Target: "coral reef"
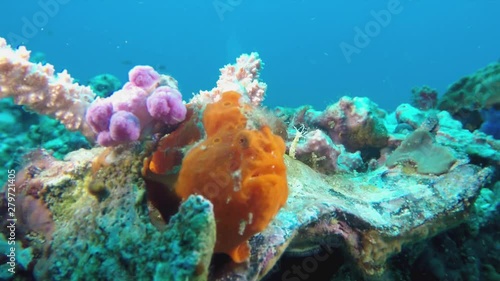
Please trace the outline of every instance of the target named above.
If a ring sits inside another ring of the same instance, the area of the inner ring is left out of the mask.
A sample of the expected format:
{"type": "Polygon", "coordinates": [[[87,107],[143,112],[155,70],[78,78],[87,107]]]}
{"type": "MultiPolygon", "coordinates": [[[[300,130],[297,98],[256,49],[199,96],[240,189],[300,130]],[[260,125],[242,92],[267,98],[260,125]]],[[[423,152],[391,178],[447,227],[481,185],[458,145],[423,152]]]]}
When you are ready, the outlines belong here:
{"type": "Polygon", "coordinates": [[[483,188],[471,211],[471,215],[467,222],[448,232],[439,235],[420,246],[420,250],[413,260],[411,276],[416,279],[424,280],[497,280],[500,276],[498,270],[500,266],[500,249],[499,245],[500,223],[499,203],[500,199],[500,182],[483,188]]]}
{"type": "Polygon", "coordinates": [[[316,170],[322,173],[327,174],[339,172],[348,172],[361,168],[364,164],[359,151],[353,153],[347,152],[345,148],[342,144],[338,145],[334,143],[327,134],[318,129],[307,132],[303,137],[303,140],[300,140],[296,147],[296,159],[308,164],[316,170]]]}
{"type": "Polygon", "coordinates": [[[14,50],[8,46],[4,39],[0,37],[0,98],[13,97],[16,104],[25,105],[35,112],[53,117],[61,122],[68,130],[79,131],[91,141],[96,134],[98,144],[108,146],[117,145],[125,142],[136,141],[141,136],[154,132],[154,128],[158,121],[174,125],[184,119],[186,110],[176,86],[175,80],[161,76],[150,66],[137,66],[129,72],[129,82],[119,91],[107,98],[95,100],[96,95],[90,87],[82,86],[74,82],[73,78],[65,71],[55,75],[53,66],[49,64],[36,64],[29,61],[30,54],[24,46],[14,50]]]}
{"type": "MultiPolygon", "coordinates": [[[[186,280],[206,280],[210,260],[215,242],[215,223],[212,204],[198,195],[189,197],[181,206],[178,212],[163,230],[157,228],[150,223],[143,184],[138,172],[142,161],[131,153],[134,149],[118,154],[109,154],[105,164],[97,173],[87,173],[90,161],[103,152],[101,148],[88,151],[82,150],[69,154],[64,161],[43,159],[44,155],[37,156],[42,158],[32,162],[47,165],[36,177],[25,179],[25,186],[37,187],[38,193],[54,214],[55,227],[50,244],[35,249],[39,252],[34,271],[38,280],[66,280],[70,278],[81,280],[91,276],[107,276],[107,280],[186,280]],[[86,191],[92,186],[102,184],[107,192],[104,196],[98,197],[86,191]]],[[[28,242],[33,248],[38,246],[28,242]]]]}
{"type": "Polygon", "coordinates": [[[438,100],[438,93],[436,89],[431,88],[425,85],[421,87],[416,87],[411,90],[412,94],[411,101],[412,105],[421,110],[426,110],[433,109],[437,106],[438,100]]]}
{"type": "Polygon", "coordinates": [[[359,97],[352,98],[344,96],[337,102],[329,106],[323,111],[318,111],[309,106],[303,106],[296,109],[277,107],[274,112],[287,126],[288,133],[284,136],[287,140],[287,147],[291,156],[311,165],[317,170],[327,174],[337,172],[359,170],[365,166],[365,160],[380,156],[380,150],[388,145],[389,134],[385,125],[387,113],[367,98],[359,97]]]}
{"type": "MultiPolygon", "coordinates": [[[[266,229],[250,238],[252,252],[249,262],[236,267],[227,265],[210,274],[210,280],[252,280],[263,277],[284,253],[314,253],[317,247],[323,246],[350,256],[357,262],[359,272],[367,277],[382,274],[393,256],[402,250],[465,221],[471,209],[471,203],[492,175],[492,169],[466,164],[456,166],[441,176],[397,173],[397,169],[380,168],[372,173],[364,173],[357,176],[339,175],[333,178],[322,176],[298,161],[285,157],[290,191],[289,200],[266,229]]],[[[53,213],[56,225],[49,251],[36,261],[37,275],[49,274],[55,280],[64,279],[70,271],[78,276],[99,274],[127,280],[133,277],[146,280],[161,271],[164,275],[178,273],[180,268],[191,273],[208,272],[207,258],[215,246],[215,238],[210,242],[196,240],[214,235],[215,223],[196,231],[198,223],[214,221],[211,204],[198,197],[199,209],[184,202],[179,213],[190,210],[201,217],[183,222],[181,232],[171,225],[178,221],[172,217],[168,225],[159,230],[150,223],[143,182],[139,175],[142,163],[140,155],[134,156],[140,148],[124,150],[118,149],[108,154],[97,174],[87,172],[96,156],[103,153],[103,149],[83,150],[72,153],[63,161],[54,160],[44,161],[38,165],[46,165],[42,171],[29,180],[31,186],[36,187],[53,213]],[[179,265],[185,255],[200,253],[192,243],[200,243],[206,255],[202,266],[198,266],[203,257],[188,257],[179,265]],[[106,194],[100,198],[87,191],[91,185],[105,185],[106,194]],[[188,236],[183,240],[177,236],[193,228],[196,236],[188,236]]]]}
{"type": "Polygon", "coordinates": [[[361,149],[374,148],[381,148],[386,146],[388,137],[386,129],[382,121],[386,113],[379,109],[376,104],[371,101],[367,98],[353,97],[355,98],[346,97],[342,97],[338,102],[330,106],[319,115],[309,114],[310,123],[319,127],[326,131],[332,140],[336,143],[343,144],[347,150],[353,152],[361,149]]]}
{"type": "Polygon", "coordinates": [[[464,124],[464,128],[468,129],[472,131],[478,129],[481,125],[483,121],[481,117],[481,110],[491,108],[500,105],[500,62],[495,62],[475,72],[475,73],[462,78],[449,87],[448,91],[441,98],[438,105],[438,109],[450,112],[454,118],[460,121],[464,124]]]}
{"type": "Polygon", "coordinates": [[[20,106],[14,104],[12,98],[0,99],[0,136],[3,140],[0,145],[0,171],[7,175],[7,170],[20,168],[24,162],[23,155],[37,149],[42,148],[53,153],[54,157],[61,159],[68,153],[80,148],[91,148],[90,144],[82,134],[78,132],[72,132],[68,130],[58,121],[47,116],[41,116],[27,111],[20,106]]]}
{"type": "MultiPolygon", "coordinates": [[[[331,248],[334,255],[346,254],[356,261],[361,274],[365,278],[382,275],[392,256],[398,254],[402,248],[431,237],[464,221],[470,206],[467,202],[477,196],[480,189],[492,174],[492,169],[482,169],[469,165],[460,166],[444,176],[434,176],[404,175],[388,170],[380,170],[375,173],[356,176],[337,177],[333,180],[321,177],[299,162],[288,159],[287,164],[291,198],[268,228],[250,241],[251,247],[257,249],[251,259],[251,268],[242,280],[253,280],[266,274],[278,260],[284,252],[301,252],[313,259],[315,250],[322,246],[331,248]]],[[[216,280],[235,280],[238,270],[234,270],[235,274],[216,280]]],[[[295,272],[290,272],[287,278],[300,275],[295,272]]],[[[308,269],[300,268],[304,274],[308,269]]]]}
{"type": "MultiPolygon", "coordinates": [[[[0,192],[0,217],[4,223],[0,234],[0,268],[13,270],[16,274],[2,274],[0,278],[18,280],[212,280],[220,281],[271,280],[332,280],[454,280],[471,276],[477,280],[498,278],[498,233],[500,141],[479,130],[469,131],[447,111],[431,110],[428,103],[420,109],[405,103],[389,114],[365,97],[344,97],[321,112],[307,105],[296,109],[278,108],[271,112],[260,107],[267,85],[259,80],[262,63],[256,53],[240,56],[235,64],[225,66],[214,90],[200,92],[187,105],[183,102],[175,79],[158,73],[150,66],[138,66],[129,71],[129,82],[109,97],[95,99],[92,89],[74,83],[66,72],[54,76],[52,66],[31,63],[26,48],[12,50],[0,39],[0,97],[12,97],[15,102],[33,108],[36,112],[54,117],[70,129],[79,131],[87,138],[107,147],[89,147],[64,154],[42,149],[29,152],[12,180],[0,192]],[[16,216],[15,260],[8,245],[14,232],[9,230],[6,219],[16,216]],[[7,211],[12,198],[16,199],[17,214],[7,211]],[[286,265],[290,260],[298,260],[300,264],[286,265]],[[476,257],[462,259],[460,253],[476,257]]],[[[497,101],[489,95],[476,110],[491,114],[486,125],[496,125],[495,112],[481,111],[494,109],[497,101]]],[[[490,81],[473,88],[481,93],[495,88],[496,82],[490,81]]],[[[48,131],[34,128],[30,133],[34,139],[43,139],[48,131]]],[[[24,115],[31,119],[26,131],[40,119],[34,115],[24,115]]],[[[5,122],[14,122],[11,115],[5,122]]]]}

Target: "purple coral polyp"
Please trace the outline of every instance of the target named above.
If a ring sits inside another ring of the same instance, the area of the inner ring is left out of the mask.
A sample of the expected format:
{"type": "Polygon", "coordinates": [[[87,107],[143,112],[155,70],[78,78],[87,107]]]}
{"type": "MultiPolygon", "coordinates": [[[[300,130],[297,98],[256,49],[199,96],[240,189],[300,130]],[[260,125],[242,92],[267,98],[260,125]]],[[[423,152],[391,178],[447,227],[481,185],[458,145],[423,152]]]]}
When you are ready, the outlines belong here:
{"type": "Polygon", "coordinates": [[[129,112],[125,111],[119,111],[114,113],[110,121],[110,135],[113,140],[120,142],[131,141],[135,141],[139,139],[140,133],[140,123],[138,118],[133,114],[129,112]]]}
{"type": "Polygon", "coordinates": [[[93,106],[91,106],[87,112],[86,117],[87,122],[96,133],[99,133],[108,130],[111,117],[113,113],[113,108],[112,104],[109,100],[103,99],[99,99],[94,102],[93,106]]]}
{"type": "Polygon", "coordinates": [[[167,86],[160,86],[160,76],[151,66],[136,66],[129,73],[129,81],[123,87],[108,98],[95,100],[86,112],[86,120],[90,127],[97,135],[97,143],[103,146],[112,146],[137,140],[141,138],[143,132],[145,138],[149,128],[154,128],[156,123],[162,123],[166,125],[173,125],[177,124],[185,119],[187,110],[185,105],[182,100],[182,95],[178,90],[167,86]]]}
{"type": "Polygon", "coordinates": [[[187,110],[185,105],[183,103],[181,94],[176,90],[166,86],[163,86],[158,88],[148,97],[147,102],[147,107],[149,112],[153,118],[163,121],[166,124],[175,124],[185,119],[187,110]]]}
{"type": "Polygon", "coordinates": [[[160,74],[154,70],[151,66],[140,65],[136,66],[129,71],[129,80],[133,85],[141,88],[145,90],[148,90],[156,86],[160,80],[160,74]]]}

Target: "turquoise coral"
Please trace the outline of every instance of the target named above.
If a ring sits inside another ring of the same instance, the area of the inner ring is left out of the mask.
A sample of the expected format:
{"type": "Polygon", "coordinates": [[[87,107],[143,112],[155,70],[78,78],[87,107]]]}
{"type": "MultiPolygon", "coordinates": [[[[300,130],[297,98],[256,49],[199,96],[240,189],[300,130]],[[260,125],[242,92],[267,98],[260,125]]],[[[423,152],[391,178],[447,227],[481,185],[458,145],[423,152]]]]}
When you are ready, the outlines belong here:
{"type": "MultiPolygon", "coordinates": [[[[198,196],[192,196],[180,207],[179,211],[162,230],[156,228],[150,221],[141,182],[133,174],[123,175],[121,171],[133,169],[128,158],[133,155],[127,153],[118,157],[113,165],[101,169],[97,175],[90,175],[88,179],[74,179],[87,184],[93,184],[93,177],[102,177],[106,179],[109,195],[101,201],[89,194],[83,194],[73,186],[71,193],[81,195],[72,199],[68,198],[54,213],[57,223],[57,227],[48,251],[37,263],[35,272],[38,280],[83,280],[90,276],[100,276],[107,280],[152,280],[156,276],[158,280],[205,280],[215,241],[215,224],[211,203],[198,196]]],[[[44,199],[52,202],[49,196],[44,199]]]]}
{"type": "Polygon", "coordinates": [[[104,98],[109,96],[113,94],[113,93],[121,88],[122,84],[119,79],[115,76],[111,74],[101,74],[91,78],[88,83],[87,83],[96,94],[98,96],[104,98]]]}

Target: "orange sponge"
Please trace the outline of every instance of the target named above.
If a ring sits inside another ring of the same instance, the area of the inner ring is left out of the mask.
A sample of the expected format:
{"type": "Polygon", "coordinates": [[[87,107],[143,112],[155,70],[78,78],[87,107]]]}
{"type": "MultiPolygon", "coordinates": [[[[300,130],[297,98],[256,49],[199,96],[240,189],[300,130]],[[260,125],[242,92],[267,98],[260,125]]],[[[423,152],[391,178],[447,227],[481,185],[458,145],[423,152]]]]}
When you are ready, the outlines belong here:
{"type": "Polygon", "coordinates": [[[240,104],[241,94],[234,92],[227,92],[222,95],[221,101],[207,105],[203,117],[203,124],[207,135],[206,139],[198,144],[189,151],[183,160],[182,165],[175,188],[176,192],[183,200],[192,194],[201,194],[213,203],[217,227],[217,237],[215,252],[222,252],[231,256],[232,260],[239,263],[245,261],[250,255],[248,239],[255,234],[263,230],[286,202],[288,194],[288,187],[286,177],[286,168],[284,162],[285,144],[281,138],[273,134],[268,126],[264,126],[258,130],[246,129],[247,119],[244,114],[244,110],[251,110],[250,105],[240,104]]]}

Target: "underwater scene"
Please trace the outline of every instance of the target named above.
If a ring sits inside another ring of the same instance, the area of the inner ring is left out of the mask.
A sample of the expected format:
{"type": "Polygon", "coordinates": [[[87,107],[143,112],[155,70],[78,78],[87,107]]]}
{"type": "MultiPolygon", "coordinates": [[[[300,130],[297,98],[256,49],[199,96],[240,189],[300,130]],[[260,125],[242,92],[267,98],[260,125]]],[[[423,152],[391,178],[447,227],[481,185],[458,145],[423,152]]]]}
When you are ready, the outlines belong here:
{"type": "Polygon", "coordinates": [[[425,0],[291,0],[285,1],[243,0],[177,1],[163,0],[19,0],[0,2],[0,280],[27,281],[31,280],[302,281],[500,281],[500,38],[497,33],[500,26],[500,0],[429,1],[425,0]]]}

